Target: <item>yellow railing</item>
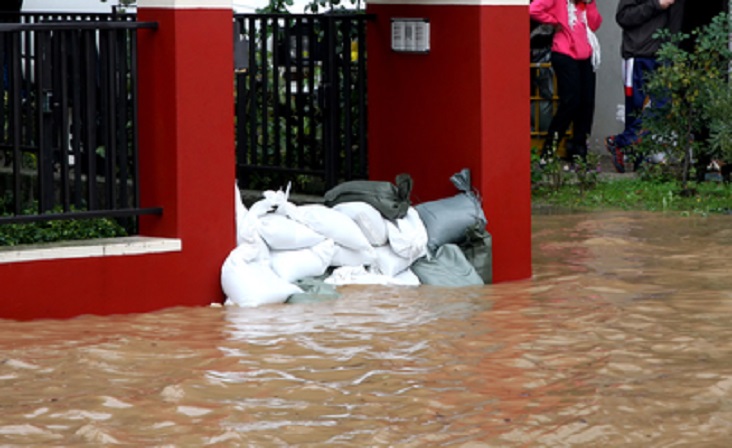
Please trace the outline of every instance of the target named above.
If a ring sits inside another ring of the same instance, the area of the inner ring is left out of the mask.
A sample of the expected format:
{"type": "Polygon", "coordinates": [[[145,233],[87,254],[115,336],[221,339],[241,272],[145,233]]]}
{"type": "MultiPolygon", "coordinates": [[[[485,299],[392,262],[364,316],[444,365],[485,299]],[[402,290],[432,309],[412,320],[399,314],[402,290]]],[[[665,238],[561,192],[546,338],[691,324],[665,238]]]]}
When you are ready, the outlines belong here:
{"type": "MultiPolygon", "coordinates": [[[[531,76],[531,90],[530,94],[531,110],[531,141],[532,147],[541,147],[546,136],[551,119],[558,108],[559,100],[557,89],[556,78],[551,70],[551,64],[548,62],[535,62],[530,64],[531,76]],[[542,83],[536,81],[546,77],[551,75],[551,90],[543,95],[541,91],[542,83]]],[[[565,145],[562,143],[558,149],[559,155],[563,155],[565,145]]],[[[571,128],[566,135],[565,142],[571,135],[571,128]]]]}

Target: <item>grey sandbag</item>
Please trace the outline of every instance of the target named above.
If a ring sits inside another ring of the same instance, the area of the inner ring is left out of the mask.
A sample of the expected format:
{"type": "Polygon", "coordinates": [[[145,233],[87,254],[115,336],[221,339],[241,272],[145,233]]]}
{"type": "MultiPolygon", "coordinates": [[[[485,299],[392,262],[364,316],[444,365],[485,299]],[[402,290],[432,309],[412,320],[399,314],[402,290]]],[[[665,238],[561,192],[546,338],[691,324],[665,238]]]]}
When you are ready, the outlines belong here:
{"type": "Polygon", "coordinates": [[[461,193],[444,199],[422,203],[415,206],[425,226],[428,236],[428,249],[432,254],[441,246],[448,243],[457,244],[464,239],[466,230],[477,225],[487,226],[487,221],[483,211],[480,197],[472,191],[470,175],[470,171],[466,168],[453,175],[450,179],[461,193]]]}
{"type": "Polygon", "coordinates": [[[461,249],[456,244],[445,244],[439,248],[433,257],[423,257],[412,264],[411,269],[418,278],[422,284],[440,286],[455,287],[483,285],[484,283],[481,277],[467,259],[461,249]]]}
{"type": "Polygon", "coordinates": [[[285,303],[290,304],[315,303],[328,301],[337,299],[341,296],[337,291],[335,286],[328,284],[324,282],[326,275],[315,277],[307,277],[294,282],[304,291],[301,293],[297,293],[290,296],[285,303]]]}
{"type": "Polygon", "coordinates": [[[396,185],[386,181],[379,181],[357,180],[344,182],[327,191],[324,196],[324,205],[331,207],[340,203],[351,202],[365,202],[371,205],[380,212],[383,217],[389,220],[404,219],[411,204],[410,199],[413,183],[411,176],[407,174],[400,174],[395,179],[396,185]]]}
{"type": "Polygon", "coordinates": [[[468,260],[483,280],[485,284],[492,284],[492,236],[482,225],[478,224],[468,229],[465,235],[465,239],[458,245],[468,260]]]}

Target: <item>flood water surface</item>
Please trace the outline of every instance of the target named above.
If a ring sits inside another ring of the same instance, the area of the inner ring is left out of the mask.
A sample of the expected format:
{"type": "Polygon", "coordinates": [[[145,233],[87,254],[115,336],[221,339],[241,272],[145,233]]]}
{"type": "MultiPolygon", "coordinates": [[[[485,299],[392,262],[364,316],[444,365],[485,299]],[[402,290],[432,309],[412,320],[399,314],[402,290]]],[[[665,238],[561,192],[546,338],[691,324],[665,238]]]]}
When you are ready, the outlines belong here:
{"type": "Polygon", "coordinates": [[[673,217],[643,212],[534,216],[534,279],[478,288],[348,286],[339,289],[342,295],[336,301],[256,308],[176,308],[148,314],[24,322],[0,321],[0,446],[71,446],[75,445],[305,447],[500,447],[537,446],[728,447],[732,434],[732,217],[673,217]]]}

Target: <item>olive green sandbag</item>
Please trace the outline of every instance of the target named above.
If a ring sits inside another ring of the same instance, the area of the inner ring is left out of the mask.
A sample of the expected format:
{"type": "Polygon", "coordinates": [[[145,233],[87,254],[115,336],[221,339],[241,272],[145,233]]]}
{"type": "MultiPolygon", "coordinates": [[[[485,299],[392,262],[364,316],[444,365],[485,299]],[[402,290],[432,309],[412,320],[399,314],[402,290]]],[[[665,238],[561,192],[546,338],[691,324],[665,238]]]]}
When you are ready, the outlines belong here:
{"type": "Polygon", "coordinates": [[[467,229],[465,240],[458,245],[468,260],[483,280],[485,284],[492,284],[492,237],[481,223],[467,229]]]}
{"type": "Polygon", "coordinates": [[[398,219],[404,218],[411,204],[410,197],[413,184],[412,178],[407,174],[400,174],[395,178],[396,184],[385,181],[353,180],[342,183],[327,191],[324,195],[324,204],[329,207],[346,202],[366,202],[379,211],[384,218],[392,221],[398,219]]]}
{"type": "Polygon", "coordinates": [[[413,272],[419,279],[422,284],[440,286],[455,287],[483,285],[484,283],[481,277],[476,271],[472,264],[468,261],[461,249],[456,244],[445,244],[438,248],[433,257],[423,257],[412,264],[411,268],[413,272]]]}

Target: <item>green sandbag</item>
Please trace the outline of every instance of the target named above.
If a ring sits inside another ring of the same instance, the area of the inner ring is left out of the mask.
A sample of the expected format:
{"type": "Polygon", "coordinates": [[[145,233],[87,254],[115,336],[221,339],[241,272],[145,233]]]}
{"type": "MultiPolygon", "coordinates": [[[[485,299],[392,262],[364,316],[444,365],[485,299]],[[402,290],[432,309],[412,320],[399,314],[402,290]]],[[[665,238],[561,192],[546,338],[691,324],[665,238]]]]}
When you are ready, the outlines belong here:
{"type": "Polygon", "coordinates": [[[483,280],[458,246],[454,244],[446,244],[438,248],[434,256],[430,259],[426,257],[421,258],[412,264],[411,268],[413,272],[419,279],[422,284],[429,285],[455,287],[484,285],[483,280]]]}
{"type": "Polygon", "coordinates": [[[413,182],[411,177],[407,174],[401,174],[396,177],[396,185],[386,181],[376,181],[360,180],[348,181],[338,185],[327,191],[324,196],[324,204],[329,207],[346,202],[366,202],[378,210],[385,219],[392,220],[404,218],[411,204],[410,198],[413,182]]]}
{"type": "Polygon", "coordinates": [[[468,260],[483,280],[485,284],[492,284],[492,237],[482,224],[478,224],[467,229],[465,240],[458,245],[468,260]]]}

